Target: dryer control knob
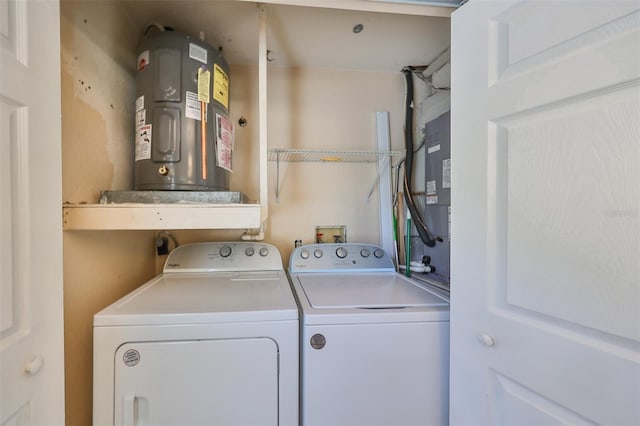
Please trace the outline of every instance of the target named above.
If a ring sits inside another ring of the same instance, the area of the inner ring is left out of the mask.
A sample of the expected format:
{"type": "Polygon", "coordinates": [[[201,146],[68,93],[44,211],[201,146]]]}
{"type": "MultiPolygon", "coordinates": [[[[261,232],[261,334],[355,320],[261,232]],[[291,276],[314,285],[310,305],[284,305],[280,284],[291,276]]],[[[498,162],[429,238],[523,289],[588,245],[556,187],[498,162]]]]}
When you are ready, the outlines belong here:
{"type": "Polygon", "coordinates": [[[336,255],[340,258],[342,259],[346,257],[348,253],[347,249],[343,247],[338,247],[336,250],[336,255]]]}
{"type": "Polygon", "coordinates": [[[310,256],[310,255],[309,251],[305,249],[300,252],[300,257],[304,259],[308,259],[310,256]]]}
{"type": "Polygon", "coordinates": [[[245,254],[248,256],[253,256],[255,252],[254,248],[252,247],[248,247],[247,249],[246,247],[245,254]]]}
{"type": "Polygon", "coordinates": [[[321,258],[323,255],[323,253],[321,249],[318,249],[314,250],[314,257],[319,258],[321,258]]]}
{"type": "Polygon", "coordinates": [[[371,254],[369,250],[367,249],[362,249],[360,253],[363,258],[368,258],[370,255],[371,254]]]}
{"type": "Polygon", "coordinates": [[[231,255],[232,251],[231,247],[227,245],[225,245],[221,247],[219,251],[220,256],[225,258],[231,255]]]}
{"type": "Polygon", "coordinates": [[[265,257],[269,254],[269,249],[265,247],[262,247],[259,251],[260,256],[265,257]]]}
{"type": "Polygon", "coordinates": [[[376,249],[374,252],[374,256],[377,258],[382,258],[384,255],[385,254],[383,250],[379,249],[376,249]]]}

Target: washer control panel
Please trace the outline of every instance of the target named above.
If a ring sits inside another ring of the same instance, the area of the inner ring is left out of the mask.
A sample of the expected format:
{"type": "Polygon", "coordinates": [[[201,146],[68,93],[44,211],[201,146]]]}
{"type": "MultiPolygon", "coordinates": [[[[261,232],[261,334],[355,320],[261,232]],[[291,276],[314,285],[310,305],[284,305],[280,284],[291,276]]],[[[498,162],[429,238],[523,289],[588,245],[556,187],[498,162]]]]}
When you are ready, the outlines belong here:
{"type": "Polygon", "coordinates": [[[317,272],[363,272],[372,271],[379,272],[396,271],[391,257],[383,249],[375,245],[351,243],[326,243],[305,245],[295,248],[290,257],[289,268],[292,273],[317,272]]]}
{"type": "Polygon", "coordinates": [[[174,272],[197,272],[220,271],[248,271],[279,270],[283,269],[282,259],[278,249],[274,246],[260,242],[208,242],[203,243],[188,244],[179,246],[171,252],[165,263],[163,272],[167,273],[174,272]]]}

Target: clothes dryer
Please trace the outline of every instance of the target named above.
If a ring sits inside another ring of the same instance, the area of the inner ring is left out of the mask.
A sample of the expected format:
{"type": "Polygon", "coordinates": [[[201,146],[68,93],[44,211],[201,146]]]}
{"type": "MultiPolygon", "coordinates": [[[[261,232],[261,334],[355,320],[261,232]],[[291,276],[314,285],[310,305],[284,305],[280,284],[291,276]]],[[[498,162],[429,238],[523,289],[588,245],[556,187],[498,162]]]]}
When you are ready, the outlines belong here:
{"type": "Polygon", "coordinates": [[[277,249],[265,243],[231,242],[227,243],[203,243],[180,246],[169,255],[161,274],[94,316],[94,354],[93,419],[95,425],[298,425],[298,310],[277,249]]]}
{"type": "Polygon", "coordinates": [[[449,301],[424,285],[395,272],[392,260],[381,248],[370,244],[342,244],[315,244],[298,247],[290,255],[289,274],[301,311],[301,421],[304,426],[367,425],[448,425],[449,327],[449,301]]]}

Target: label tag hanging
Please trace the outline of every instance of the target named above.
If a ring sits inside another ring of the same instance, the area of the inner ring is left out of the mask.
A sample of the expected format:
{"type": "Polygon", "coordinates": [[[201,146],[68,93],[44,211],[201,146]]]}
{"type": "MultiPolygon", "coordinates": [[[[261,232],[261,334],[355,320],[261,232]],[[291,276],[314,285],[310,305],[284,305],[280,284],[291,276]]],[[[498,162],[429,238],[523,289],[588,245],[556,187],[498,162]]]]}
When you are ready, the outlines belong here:
{"type": "Polygon", "coordinates": [[[200,67],[198,70],[198,100],[202,102],[209,103],[210,101],[210,86],[211,74],[209,70],[204,67],[200,67]]]}

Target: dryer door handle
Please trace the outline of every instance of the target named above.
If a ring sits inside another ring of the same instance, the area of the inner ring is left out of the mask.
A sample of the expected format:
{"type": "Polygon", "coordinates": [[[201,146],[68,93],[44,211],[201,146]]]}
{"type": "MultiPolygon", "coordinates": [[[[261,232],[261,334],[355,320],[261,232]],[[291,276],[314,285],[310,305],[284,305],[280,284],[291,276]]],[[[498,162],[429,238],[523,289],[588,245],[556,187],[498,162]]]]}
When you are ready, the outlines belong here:
{"type": "Polygon", "coordinates": [[[123,402],[123,426],[134,426],[136,423],[136,411],[137,399],[136,395],[132,393],[127,393],[129,394],[124,395],[123,402]]]}

